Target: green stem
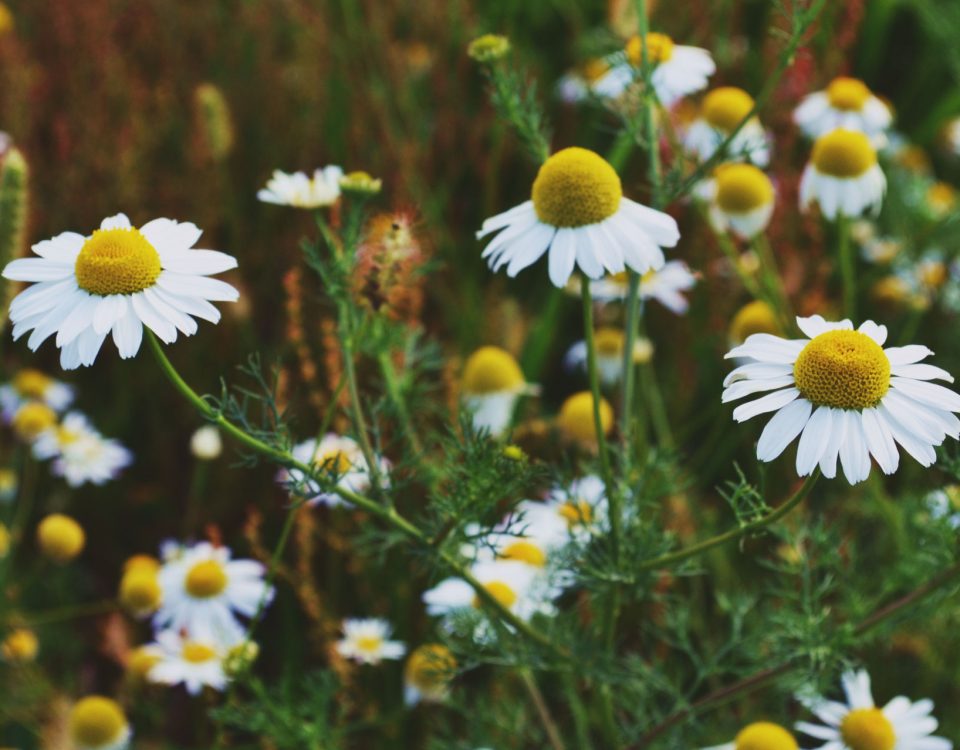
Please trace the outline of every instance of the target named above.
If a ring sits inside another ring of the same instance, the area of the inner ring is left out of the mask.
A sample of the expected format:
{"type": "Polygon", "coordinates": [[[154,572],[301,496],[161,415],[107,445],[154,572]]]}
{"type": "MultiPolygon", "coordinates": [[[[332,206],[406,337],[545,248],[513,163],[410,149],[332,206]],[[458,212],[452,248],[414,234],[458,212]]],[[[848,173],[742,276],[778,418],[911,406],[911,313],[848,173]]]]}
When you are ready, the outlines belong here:
{"type": "Polygon", "coordinates": [[[400,427],[414,452],[419,458],[424,452],[423,446],[415,429],[400,386],[397,373],[390,358],[389,352],[384,351],[378,355],[378,359],[384,379],[387,394],[392,402],[400,423],[400,427]]]}
{"type": "Polygon", "coordinates": [[[765,234],[759,233],[751,240],[751,244],[760,261],[762,277],[767,290],[784,331],[790,331],[794,326],[794,320],[791,307],[769,240],[765,234]]]}
{"type": "Polygon", "coordinates": [[[643,382],[646,394],[650,416],[658,440],[662,448],[668,451],[672,451],[675,445],[665,404],[653,364],[647,362],[641,366],[643,375],[643,382]]]}
{"type": "Polygon", "coordinates": [[[22,615],[17,615],[17,621],[22,621],[30,627],[68,621],[73,619],[109,613],[117,610],[117,603],[111,599],[98,602],[80,604],[61,607],[50,610],[22,615]]]}
{"type": "Polygon", "coordinates": [[[850,234],[850,220],[841,212],[837,214],[838,255],[843,287],[844,315],[856,324],[856,276],[855,259],[850,234]]]}
{"type": "Polygon", "coordinates": [[[757,531],[779,520],[803,501],[812,488],[819,476],[819,470],[815,470],[792,496],[774,510],[761,517],[741,526],[682,549],[641,562],[636,570],[643,571],[668,567],[709,550],[757,531]]]}
{"type": "Polygon", "coordinates": [[[553,750],[566,750],[561,734],[553,717],[531,670],[527,668],[520,668],[519,674],[543,724],[545,732],[553,750]]]}
{"type": "Polygon", "coordinates": [[[586,710],[578,692],[574,675],[568,672],[562,676],[564,690],[573,720],[579,750],[590,750],[591,746],[589,731],[589,724],[586,710]]]}
{"type": "Polygon", "coordinates": [[[637,340],[640,315],[639,293],[640,275],[630,269],[629,274],[629,285],[626,309],[626,326],[622,370],[623,374],[620,423],[621,441],[624,447],[624,474],[629,476],[633,457],[632,443],[634,422],[633,405],[637,369],[633,359],[633,354],[637,340]]]}

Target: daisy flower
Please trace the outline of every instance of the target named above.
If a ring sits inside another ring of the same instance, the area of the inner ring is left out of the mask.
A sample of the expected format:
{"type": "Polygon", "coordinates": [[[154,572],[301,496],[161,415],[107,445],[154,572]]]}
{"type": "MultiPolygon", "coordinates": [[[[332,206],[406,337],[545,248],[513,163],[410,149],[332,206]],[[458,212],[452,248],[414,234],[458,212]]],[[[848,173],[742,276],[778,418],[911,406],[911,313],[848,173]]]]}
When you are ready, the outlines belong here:
{"type": "Polygon", "coordinates": [[[817,138],[836,129],[843,129],[862,132],[869,137],[875,146],[880,147],[885,143],[884,133],[892,124],[892,114],[888,106],[871,92],[861,80],[847,77],[837,77],[824,90],[807,95],[794,112],[794,121],[808,137],[817,138]]]}
{"type": "Polygon", "coordinates": [[[618,56],[610,70],[593,84],[594,92],[604,97],[617,98],[639,77],[643,59],[643,48],[645,45],[647,60],[652,69],[651,82],[658,99],[665,107],[669,107],[685,96],[706,88],[709,78],[716,70],[715,63],[707,50],[691,46],[676,45],[669,36],[655,32],[646,34],[644,42],[637,34],[628,40],[623,55],[618,56]]]}
{"type": "Polygon", "coordinates": [[[458,662],[448,647],[438,643],[429,643],[419,646],[411,652],[404,667],[404,703],[410,707],[420,702],[442,702],[448,697],[451,683],[458,667],[458,662]]]}
{"type": "MultiPolygon", "coordinates": [[[[555,425],[563,437],[567,440],[588,449],[597,449],[598,439],[594,414],[594,400],[590,391],[581,391],[568,397],[561,406],[555,420],[555,425]]],[[[601,428],[607,436],[614,427],[614,412],[609,403],[601,397],[599,407],[601,428]]]]}
{"type": "Polygon", "coordinates": [[[755,300],[745,305],[739,309],[732,319],[728,329],[728,339],[731,346],[738,346],[753,334],[762,333],[774,335],[780,335],[781,327],[775,310],[766,302],[762,300],[755,300]]]}
{"type": "Polygon", "coordinates": [[[68,720],[69,735],[73,745],[78,750],[122,750],[128,746],[132,732],[126,717],[118,703],[106,697],[91,695],[80,700],[71,707],[68,720]]]}
{"type": "MultiPolygon", "coordinates": [[[[296,445],[292,450],[293,457],[300,462],[328,474],[332,483],[339,488],[358,494],[366,493],[372,485],[369,467],[359,444],[351,438],[328,432],[319,442],[315,439],[309,439],[296,445]]],[[[292,486],[292,491],[306,495],[307,502],[312,505],[321,504],[331,507],[350,504],[333,491],[325,491],[315,480],[308,480],[300,470],[294,469],[280,471],[278,480],[292,486]]],[[[380,456],[377,460],[381,479],[384,484],[391,464],[380,456]]]]}
{"type": "Polygon", "coordinates": [[[19,371],[10,382],[0,387],[0,407],[5,422],[9,423],[20,406],[29,401],[40,401],[58,413],[64,411],[72,402],[74,395],[73,388],[52,378],[37,370],[26,368],[19,371]]]}
{"type": "Polygon", "coordinates": [[[535,395],[539,389],[526,382],[519,364],[511,353],[496,346],[483,346],[471,354],[464,366],[461,393],[464,405],[472,415],[474,429],[487,431],[494,437],[500,437],[510,425],[517,400],[524,395],[535,395]]]}
{"type": "Polygon", "coordinates": [[[120,471],[130,465],[133,459],[132,453],[115,440],[106,438],[93,428],[85,416],[77,412],[69,412],[60,424],[47,429],[40,434],[33,446],[34,456],[41,460],[54,458],[51,468],[54,475],[63,477],[71,487],[78,487],[88,482],[97,485],[101,485],[117,477],[120,471]]]}
{"type": "MultiPolygon", "coordinates": [[[[648,271],[640,277],[639,292],[641,300],[655,300],[676,314],[684,314],[690,305],[682,293],[691,290],[695,285],[698,278],[697,274],[691,271],[684,260],[670,260],[659,269],[648,271]]],[[[629,275],[625,272],[603,277],[589,283],[592,297],[598,301],[625,300],[629,294],[629,275]]]]}
{"type": "Polygon", "coordinates": [[[703,750],[799,750],[798,744],[790,732],[778,725],[770,722],[756,722],[748,725],[739,732],[732,742],[706,748],[703,750]]]}
{"type": "Polygon", "coordinates": [[[586,149],[573,147],[556,152],[541,166],[533,184],[531,199],[503,213],[486,220],[477,234],[478,239],[499,231],[482,254],[495,272],[505,266],[509,277],[513,277],[548,253],[549,276],[555,286],[563,288],[576,266],[591,279],[598,279],[605,273],[620,273],[628,267],[639,273],[662,267],[665,261],[661,248],[675,246],[680,238],[677,223],[669,215],[644,206],[623,196],[620,179],[613,167],[599,155],[586,149]]]}
{"type": "Polygon", "coordinates": [[[230,646],[242,640],[245,630],[235,616],[254,617],[261,605],[272,601],[273,589],[264,582],[264,565],[252,560],[231,560],[230,550],[225,547],[217,547],[207,542],[201,542],[183,550],[179,557],[165,562],[159,570],[157,579],[162,591],[160,607],[152,620],[157,629],[186,630],[190,637],[215,641],[230,646]]]}
{"type": "Polygon", "coordinates": [[[954,155],[960,156],[960,116],[950,121],[944,129],[944,136],[947,147],[954,155]]]}
{"type": "Polygon", "coordinates": [[[877,160],[876,152],[865,134],[849,130],[835,130],[817,139],[814,145],[811,159],[805,168],[800,183],[800,205],[803,210],[816,201],[823,215],[832,221],[840,214],[852,218],[858,217],[868,209],[878,211],[886,188],[886,180],[877,160]]]}
{"type": "Polygon", "coordinates": [[[582,101],[591,95],[593,86],[611,70],[611,64],[602,58],[595,58],[587,61],[575,70],[564,75],[557,83],[557,93],[560,99],[567,103],[574,103],[582,101]]]}
{"type": "Polygon", "coordinates": [[[257,198],[263,202],[300,208],[309,209],[331,206],[339,199],[341,190],[340,181],[344,174],[341,167],[332,165],[315,171],[312,177],[301,171],[290,175],[276,169],[264,189],[258,191],[257,198]]]}
{"type": "Polygon", "coordinates": [[[572,482],[566,487],[558,487],[552,490],[544,502],[526,500],[518,505],[517,514],[522,519],[518,524],[529,537],[545,547],[549,552],[563,546],[573,538],[586,539],[592,530],[601,527],[606,523],[608,510],[604,482],[597,475],[587,475],[572,482]]]}
{"type": "Polygon", "coordinates": [[[870,677],[865,670],[857,672],[847,672],[842,677],[842,684],[847,700],[846,704],[819,697],[801,700],[824,724],[797,722],[796,729],[825,743],[819,746],[819,750],[950,750],[954,746],[951,741],[932,735],[939,723],[932,715],[933,702],[926,699],[914,702],[903,696],[896,696],[881,709],[876,707],[872,694],[870,677]]]}
{"type": "Polygon", "coordinates": [[[209,638],[184,637],[173,630],[163,630],[156,635],[156,641],[151,647],[156,660],[147,673],[147,681],[173,686],[182,683],[190,695],[198,695],[206,686],[218,691],[224,690],[228,681],[224,669],[225,647],[217,641],[209,638]]]}
{"type": "MultiPolygon", "coordinates": [[[[611,386],[621,379],[623,371],[623,353],[626,342],[626,335],[621,329],[602,327],[595,330],[594,335],[598,371],[601,382],[606,386],[611,386]]],[[[564,357],[564,366],[568,369],[577,368],[587,370],[588,347],[584,339],[572,345],[564,357]]],[[[633,363],[645,363],[651,360],[653,352],[652,342],[644,338],[637,338],[634,343],[633,363]]]]}
{"type": "Polygon", "coordinates": [[[392,630],[390,623],[383,619],[369,618],[367,619],[345,619],[343,623],[344,638],[336,642],[335,647],[338,654],[343,657],[354,660],[362,664],[374,665],[385,659],[395,660],[402,658],[406,651],[405,645],[399,641],[388,640],[392,630]]]}
{"type": "Polygon", "coordinates": [[[704,182],[697,193],[709,202],[709,218],[714,229],[719,232],[731,232],[742,239],[749,240],[765,231],[772,217],[775,205],[775,193],[772,182],[764,172],[750,164],[730,163],[719,166],[715,171],[713,179],[704,182]]]}
{"type": "MultiPolygon", "coordinates": [[[[723,142],[727,140],[743,119],[748,116],[754,106],[754,99],[744,90],[734,87],[720,87],[709,92],[703,100],[700,117],[691,124],[684,137],[684,142],[688,151],[702,161],[707,161],[712,157],[723,142]]],[[[770,150],[768,137],[758,118],[754,116],[749,119],[727,146],[726,155],[730,160],[745,160],[764,168],[769,164],[770,150]]]]}
{"type": "Polygon", "coordinates": [[[736,407],[732,415],[738,423],[767,412],[777,412],[763,430],[756,450],[759,461],[773,461],[800,435],[795,467],[800,476],[809,475],[818,464],[825,477],[835,478],[838,457],[850,485],[868,478],[872,456],[885,474],[895,473],[899,463],[898,444],[926,468],[936,461],[935,448],[947,437],[960,437],[960,421],[952,412],[960,412],[960,395],[928,380],[940,379],[953,382],[951,375],[938,367],[919,363],[933,352],[921,345],[882,348],[887,336],[886,327],[867,320],[857,331],[849,320],[831,323],[818,315],[797,319],[798,328],[809,338],[790,340],[766,334],[754,334],[725,357],[749,357],[752,361],[733,370],[724,381],[723,403],[766,392],[765,396],[736,407]]]}
{"type": "Polygon", "coordinates": [[[65,370],[92,365],[107,335],[111,335],[122,359],[133,357],[140,349],[144,324],[166,344],[175,342],[179,331],[188,337],[198,330],[194,316],[216,323],[221,315],[210,301],[237,301],[239,294],[232,285],[207,277],[236,267],[236,258],[218,251],[193,249],[202,232],[193,223],[181,223],[165,218],[153,220],[136,230],[124,213],[105,219],[89,238],[69,231],[32,246],[37,257],[12,260],[2,273],[9,280],[35,282],[12,300],[9,313],[15,340],[32,331],[27,344],[33,352],[54,333],[61,352],[60,363],[65,370]]]}

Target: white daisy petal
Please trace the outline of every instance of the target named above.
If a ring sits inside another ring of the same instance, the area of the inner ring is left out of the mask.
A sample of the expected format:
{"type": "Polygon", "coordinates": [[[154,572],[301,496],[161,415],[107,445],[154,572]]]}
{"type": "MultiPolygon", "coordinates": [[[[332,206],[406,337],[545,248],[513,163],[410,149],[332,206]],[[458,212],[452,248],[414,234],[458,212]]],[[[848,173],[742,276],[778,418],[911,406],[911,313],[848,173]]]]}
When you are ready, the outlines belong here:
{"type": "Polygon", "coordinates": [[[762,461],[771,461],[778,457],[785,449],[800,433],[806,424],[812,410],[812,405],[803,398],[790,403],[775,414],[764,429],[758,442],[757,453],[758,459],[762,461]]]}

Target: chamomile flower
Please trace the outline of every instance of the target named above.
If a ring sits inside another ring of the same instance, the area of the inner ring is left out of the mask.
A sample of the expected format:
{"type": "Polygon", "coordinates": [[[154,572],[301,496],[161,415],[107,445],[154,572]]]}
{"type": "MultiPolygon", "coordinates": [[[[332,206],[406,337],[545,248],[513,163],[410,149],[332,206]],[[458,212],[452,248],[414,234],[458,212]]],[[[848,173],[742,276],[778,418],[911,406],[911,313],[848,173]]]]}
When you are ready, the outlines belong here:
{"type": "MultiPolygon", "coordinates": [[[[700,117],[691,124],[684,137],[684,142],[688,151],[702,161],[707,161],[732,134],[737,127],[750,113],[754,106],[754,99],[744,90],[734,87],[720,87],[710,91],[703,100],[700,117]]],[[[758,118],[753,115],[731,140],[726,149],[726,159],[733,161],[748,161],[760,167],[767,167],[770,157],[769,139],[758,118]]]]}
{"type": "Polygon", "coordinates": [[[611,67],[610,63],[601,58],[595,58],[587,61],[576,69],[564,75],[557,83],[557,94],[562,101],[569,103],[579,102],[590,97],[594,85],[610,71],[611,67]]]}
{"type": "Polygon", "coordinates": [[[709,218],[715,230],[719,232],[729,231],[743,239],[751,239],[764,231],[770,222],[775,206],[775,191],[769,177],[758,168],[750,164],[729,163],[720,166],[715,170],[713,179],[706,181],[698,191],[701,197],[706,198],[709,204],[709,218]]]}
{"type": "Polygon", "coordinates": [[[254,617],[261,605],[272,601],[273,591],[263,580],[265,566],[253,560],[231,560],[230,550],[225,547],[217,547],[207,542],[201,542],[183,550],[180,556],[164,563],[156,576],[162,592],[160,607],[152,619],[156,628],[187,631],[191,638],[215,640],[228,646],[241,641],[245,630],[235,616],[254,617]]]}
{"type": "Polygon", "coordinates": [[[886,179],[878,164],[876,151],[865,134],[855,131],[840,129],[819,137],[814,145],[812,156],[803,173],[800,184],[800,207],[806,210],[814,201],[819,205],[821,213],[828,219],[833,220],[840,214],[854,219],[868,210],[878,211],[886,188],[886,179]]]}
{"type": "Polygon", "coordinates": [[[928,381],[936,379],[954,381],[950,373],[921,361],[933,352],[921,345],[882,348],[887,336],[886,327],[867,320],[857,331],[849,320],[830,323],[818,315],[797,319],[798,328],[809,338],[789,340],[766,334],[754,334],[725,357],[749,357],[752,361],[733,370],[724,381],[723,403],[762,393],[767,395],[737,407],[732,414],[738,423],[767,412],[777,412],[763,430],[756,450],[759,461],[773,461],[800,435],[795,467],[800,476],[809,475],[818,464],[825,477],[835,478],[838,457],[850,485],[868,478],[872,456],[885,474],[893,474],[900,464],[897,443],[923,466],[931,466],[936,459],[935,448],[948,436],[960,438],[960,421],[952,412],[960,412],[960,395],[928,381]]]}
{"type": "Polygon", "coordinates": [[[51,468],[53,475],[63,477],[71,487],[77,487],[89,482],[96,485],[101,485],[117,477],[120,471],[130,465],[133,459],[132,453],[116,440],[106,438],[94,429],[86,417],[78,412],[69,412],[58,425],[52,426],[41,433],[32,447],[34,456],[40,460],[54,458],[51,468]]]}
{"type": "MultiPolygon", "coordinates": [[[[595,330],[594,335],[598,371],[601,383],[608,387],[620,381],[623,373],[623,355],[626,339],[625,332],[617,328],[603,327],[595,330]]],[[[587,369],[587,344],[585,340],[574,343],[564,356],[564,366],[569,369],[577,368],[583,370],[587,369]]],[[[652,344],[648,339],[638,338],[634,343],[633,362],[638,363],[649,362],[652,356],[652,344]]]]}
{"type": "Polygon", "coordinates": [[[81,553],[85,545],[86,537],[83,527],[74,519],[63,514],[55,513],[47,516],[38,524],[36,536],[39,549],[45,556],[54,561],[61,564],[71,561],[81,553]]]}
{"type": "Polygon", "coordinates": [[[800,699],[824,724],[801,722],[796,723],[797,730],[824,742],[818,750],[952,750],[953,742],[933,735],[939,723],[932,715],[933,702],[926,699],[914,702],[903,696],[894,697],[882,708],[876,707],[872,694],[870,677],[865,670],[848,672],[841,677],[846,699],[846,704],[818,697],[800,699]]]}
{"type": "MultiPolygon", "coordinates": [[[[569,396],[561,406],[560,410],[556,417],[555,423],[562,436],[567,440],[588,449],[597,449],[598,439],[594,414],[594,400],[590,391],[582,391],[569,396]]],[[[604,435],[609,434],[614,425],[614,412],[609,403],[601,397],[599,405],[600,425],[604,435]]]]}
{"type": "MultiPolygon", "coordinates": [[[[683,260],[670,260],[658,269],[648,271],[640,276],[639,290],[640,300],[655,300],[676,314],[684,314],[690,306],[683,293],[691,290],[696,284],[698,277],[683,260]]],[[[598,301],[625,300],[629,293],[629,278],[627,272],[603,277],[589,283],[592,297],[598,301]]]]}
{"type": "Polygon", "coordinates": [[[471,354],[465,364],[462,379],[462,397],[465,408],[471,413],[473,425],[476,430],[488,430],[493,437],[500,437],[509,427],[517,400],[524,395],[534,395],[537,391],[536,387],[526,382],[519,364],[511,353],[496,346],[483,346],[471,354]]]}
{"type": "Polygon", "coordinates": [[[593,530],[603,528],[607,521],[608,515],[605,486],[601,478],[595,475],[587,475],[572,482],[567,486],[554,488],[544,501],[524,501],[517,506],[517,514],[522,520],[519,525],[527,536],[546,549],[548,553],[564,545],[573,538],[586,539],[593,530]]]}
{"type": "Polygon", "coordinates": [[[748,725],[739,732],[732,742],[706,748],[703,750],[799,750],[799,746],[791,733],[779,725],[769,722],[756,722],[748,725]]]}
{"type": "Polygon", "coordinates": [[[263,202],[300,208],[311,209],[331,206],[339,199],[341,191],[340,181],[344,174],[341,167],[332,165],[315,171],[312,177],[301,171],[291,174],[276,169],[264,189],[258,191],[257,198],[263,202]]]}
{"type": "Polygon", "coordinates": [[[732,319],[728,329],[728,339],[731,346],[738,346],[753,334],[763,333],[773,335],[779,335],[781,331],[776,312],[768,303],[762,300],[755,300],[741,307],[732,319]]]}
{"type": "Polygon", "coordinates": [[[354,660],[362,664],[374,665],[385,659],[394,660],[402,658],[406,651],[406,647],[402,642],[389,640],[392,630],[390,623],[385,620],[377,618],[345,619],[343,623],[344,638],[336,642],[335,648],[342,657],[354,660]]]}
{"type": "Polygon", "coordinates": [[[70,739],[77,750],[122,750],[128,746],[132,732],[126,717],[118,703],[106,697],[92,695],[79,700],[70,710],[68,722],[70,739]]]}
{"type": "MultiPolygon", "coordinates": [[[[330,482],[341,489],[360,494],[366,493],[372,485],[370,470],[359,444],[351,438],[328,432],[320,441],[309,439],[296,445],[292,451],[293,457],[303,463],[329,475],[330,482]]],[[[335,492],[323,489],[316,481],[307,479],[299,469],[282,470],[279,475],[280,481],[292,485],[292,490],[306,496],[308,503],[312,505],[320,504],[329,506],[350,505],[335,492]]],[[[390,464],[385,458],[377,457],[381,482],[385,483],[390,464]]]]}
{"type": "Polygon", "coordinates": [[[503,213],[486,220],[477,235],[478,239],[499,231],[482,254],[495,272],[506,266],[508,276],[513,277],[548,253],[549,276],[555,286],[563,288],[576,266],[591,279],[598,279],[605,273],[620,273],[628,267],[639,273],[662,267],[665,261],[661,247],[674,247],[680,238],[677,225],[673,217],[624,198],[620,179],[613,167],[597,154],[586,149],[573,147],[556,152],[541,166],[533,184],[531,199],[503,213]]]}
{"type": "Polygon", "coordinates": [[[419,646],[411,652],[404,667],[404,703],[410,707],[420,702],[442,702],[448,697],[451,683],[458,667],[458,662],[448,647],[438,643],[429,643],[419,646]]]}
{"type": "Polygon", "coordinates": [[[174,343],[179,332],[190,337],[198,328],[193,316],[217,323],[221,314],[210,301],[237,301],[239,294],[233,286],[208,276],[236,268],[236,258],[218,251],[193,249],[202,232],[193,223],[180,223],[164,218],[153,220],[137,230],[123,213],[105,219],[89,238],[69,231],[32,246],[37,257],[12,260],[3,271],[4,278],[34,283],[12,301],[9,312],[15,340],[32,331],[27,344],[33,352],[54,333],[61,352],[60,363],[65,370],[92,364],[109,333],[123,359],[135,356],[141,345],[144,324],[165,343],[174,343]]]}
{"type": "Polygon", "coordinates": [[[200,638],[194,635],[182,636],[174,630],[163,630],[156,635],[156,643],[150,644],[156,660],[147,673],[147,681],[171,686],[182,684],[190,695],[198,695],[206,686],[221,692],[226,687],[228,680],[224,670],[223,663],[226,656],[226,649],[222,643],[208,637],[200,638]]]}
{"type": "Polygon", "coordinates": [[[877,148],[885,144],[885,132],[892,124],[892,114],[889,107],[880,99],[860,80],[847,77],[838,77],[829,84],[826,89],[806,96],[794,112],[794,121],[809,138],[817,138],[837,129],[863,132],[877,148]]]}
{"type": "Polygon", "coordinates": [[[709,77],[717,70],[709,51],[697,47],[675,44],[671,38],[663,34],[654,32],[646,34],[645,43],[636,35],[629,39],[622,55],[617,56],[611,69],[593,84],[594,92],[604,97],[616,98],[623,94],[640,76],[645,46],[647,62],[651,67],[651,82],[658,99],[665,107],[669,107],[685,96],[706,88],[709,77]]]}
{"type": "Polygon", "coordinates": [[[5,422],[9,423],[19,408],[29,401],[40,401],[57,413],[64,411],[73,400],[74,392],[72,387],[56,380],[37,370],[26,368],[17,372],[10,382],[0,387],[0,408],[5,422]]]}

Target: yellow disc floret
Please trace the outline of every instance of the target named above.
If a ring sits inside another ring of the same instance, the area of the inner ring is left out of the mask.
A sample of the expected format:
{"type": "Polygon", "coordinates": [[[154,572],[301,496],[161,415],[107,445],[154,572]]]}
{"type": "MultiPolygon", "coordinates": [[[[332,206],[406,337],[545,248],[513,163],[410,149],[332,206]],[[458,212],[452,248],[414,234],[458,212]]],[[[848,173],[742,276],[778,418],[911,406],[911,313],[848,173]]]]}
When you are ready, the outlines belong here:
{"type": "Polygon", "coordinates": [[[9,552],[10,546],[10,533],[6,525],[0,522],[0,560],[6,557],[9,552]]]}
{"type": "Polygon", "coordinates": [[[798,750],[798,744],[791,734],[779,725],[768,722],[757,722],[749,725],[737,734],[734,744],[735,750],[798,750]]]}
{"type": "Polygon", "coordinates": [[[445,690],[459,664],[449,648],[441,644],[431,644],[427,643],[420,646],[412,652],[404,667],[404,681],[421,691],[429,697],[439,697],[445,690]]]}
{"type": "Polygon", "coordinates": [[[13,385],[18,394],[24,397],[37,399],[41,399],[45,394],[52,383],[52,379],[43,373],[34,369],[26,368],[18,372],[13,379],[13,385]]]}
{"type": "MultiPolygon", "coordinates": [[[[571,396],[564,402],[556,419],[556,424],[561,433],[570,440],[588,445],[596,445],[597,439],[594,415],[592,394],[588,391],[584,391],[571,396]]],[[[601,398],[599,407],[601,424],[604,434],[608,434],[613,425],[614,417],[612,408],[606,400],[601,398]]]]}
{"type": "Polygon", "coordinates": [[[619,329],[607,327],[603,327],[595,330],[595,346],[598,357],[613,357],[622,355],[625,337],[623,331],[619,329]]]}
{"type": "Polygon", "coordinates": [[[896,744],[896,736],[892,725],[880,709],[874,708],[854,709],[844,717],[840,727],[841,736],[845,744],[852,750],[893,750],[896,744]]]}
{"type": "Polygon", "coordinates": [[[20,438],[27,441],[32,441],[42,433],[56,424],[57,416],[53,409],[38,400],[24,403],[15,413],[12,420],[12,428],[20,438]]]}
{"type": "Polygon", "coordinates": [[[713,90],[707,94],[703,101],[702,110],[703,117],[713,128],[727,133],[732,132],[754,107],[754,100],[748,93],[738,87],[721,87],[713,90]]]}
{"type": "Polygon", "coordinates": [[[139,230],[133,228],[98,230],[85,242],[76,260],[75,273],[78,285],[87,292],[100,296],[119,294],[132,294],[153,286],[161,272],[161,264],[158,252],[139,230]]]}
{"type": "Polygon", "coordinates": [[[325,471],[338,475],[342,475],[348,473],[354,464],[344,450],[338,449],[333,449],[317,457],[314,463],[318,467],[325,471]]]}
{"type": "MultiPolygon", "coordinates": [[[[516,603],[518,598],[517,594],[510,585],[504,582],[495,580],[484,583],[484,588],[488,593],[494,599],[505,608],[509,609],[516,603]]],[[[478,595],[473,599],[473,606],[478,608],[482,605],[482,601],[478,595]]]]}
{"type": "Polygon", "coordinates": [[[36,658],[39,648],[39,640],[33,631],[21,627],[9,633],[0,644],[0,654],[4,661],[11,663],[23,663],[32,661],[36,658]]]}
{"type": "Polygon", "coordinates": [[[83,549],[85,542],[85,534],[83,529],[74,519],[62,514],[51,514],[42,520],[37,528],[37,539],[41,552],[46,556],[58,563],[65,563],[75,558],[83,549]]]}
{"type": "Polygon", "coordinates": [[[593,508],[587,501],[581,500],[575,502],[571,500],[561,505],[558,510],[559,515],[565,519],[569,527],[590,523],[593,517],[593,508]]]}
{"type": "Polygon", "coordinates": [[[154,612],[159,607],[162,597],[162,591],[159,584],[156,570],[151,569],[144,565],[140,565],[129,570],[122,576],[119,593],[119,600],[123,607],[135,615],[142,616],[154,612]]]}
{"type": "Polygon", "coordinates": [[[766,301],[756,300],[742,307],[734,316],[729,328],[729,339],[738,344],[744,341],[751,335],[758,333],[778,334],[780,329],[776,314],[772,307],[766,301]]]}
{"type": "Polygon", "coordinates": [[[770,204],[774,198],[773,185],[765,173],[753,165],[747,164],[727,164],[716,170],[716,201],[721,210],[730,214],[745,214],[770,204]]]}
{"type": "Polygon", "coordinates": [[[586,62],[581,69],[581,75],[584,80],[589,83],[593,83],[597,81],[602,77],[610,70],[610,66],[606,61],[601,58],[594,58],[586,62]]]}
{"type": "Polygon", "coordinates": [[[540,168],[532,189],[532,198],[535,211],[540,221],[555,227],[578,227],[601,222],[614,214],[618,210],[622,196],[622,188],[619,176],[610,164],[595,152],[583,148],[571,147],[560,151],[548,158],[540,168]]]}
{"type": "Polygon", "coordinates": [[[120,706],[113,700],[99,696],[88,696],[75,704],[71,710],[69,722],[71,738],[79,748],[98,748],[108,746],[118,742],[127,733],[127,720],[120,706]]]}
{"type": "Polygon", "coordinates": [[[800,353],[794,365],[794,379],[803,397],[815,404],[844,409],[861,410],[875,406],[888,390],[890,383],[890,362],[882,348],[866,334],[850,330],[833,330],[821,334],[812,339],[800,353]]]}
{"type": "Polygon", "coordinates": [[[506,545],[499,553],[499,558],[514,560],[526,563],[533,566],[542,567],[546,565],[546,555],[542,548],[530,540],[524,539],[518,539],[506,545]]]}
{"type": "Polygon", "coordinates": [[[197,598],[210,598],[218,595],[223,592],[229,582],[222,564],[215,560],[205,560],[196,564],[188,571],[185,581],[185,589],[190,596],[197,598]]]}
{"type": "Polygon", "coordinates": [[[868,137],[862,132],[838,129],[820,137],[815,143],[812,156],[812,162],[817,171],[826,175],[841,178],[852,178],[861,176],[877,163],[877,155],[868,137]]]}
{"type": "Polygon", "coordinates": [[[217,654],[215,650],[210,646],[201,642],[191,641],[186,641],[182,647],[181,656],[185,661],[196,664],[207,662],[216,658],[217,654]]]}
{"type": "Polygon", "coordinates": [[[466,360],[463,376],[463,392],[472,395],[485,395],[493,393],[521,391],[525,384],[525,380],[519,365],[514,357],[504,349],[492,346],[484,346],[477,350],[466,360]]]}
{"type": "Polygon", "coordinates": [[[142,680],[146,679],[151,669],[163,659],[156,646],[140,646],[133,651],[130,655],[126,665],[127,673],[136,680],[142,680]]]}
{"type": "Polygon", "coordinates": [[[838,77],[829,84],[826,92],[831,106],[835,109],[846,111],[861,111],[871,96],[871,92],[863,82],[857,79],[846,77],[838,77]]]}
{"type": "MultiPolygon", "coordinates": [[[[674,43],[670,37],[660,33],[653,32],[646,35],[646,52],[647,60],[650,65],[656,65],[670,60],[673,55],[674,43]]],[[[643,51],[640,37],[636,34],[628,42],[626,46],[626,52],[629,62],[635,67],[641,67],[643,51]]]]}

